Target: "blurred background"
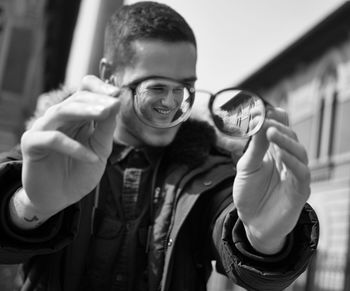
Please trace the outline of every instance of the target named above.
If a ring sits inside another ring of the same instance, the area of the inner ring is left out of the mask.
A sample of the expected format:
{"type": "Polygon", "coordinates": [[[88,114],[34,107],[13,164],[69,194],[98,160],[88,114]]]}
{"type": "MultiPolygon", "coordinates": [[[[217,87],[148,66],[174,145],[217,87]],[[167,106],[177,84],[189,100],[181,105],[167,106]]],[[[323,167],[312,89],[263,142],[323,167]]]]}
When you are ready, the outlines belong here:
{"type": "MultiPolygon", "coordinates": [[[[291,125],[308,151],[312,176],[312,193],[309,202],[316,210],[321,224],[321,235],[317,255],[308,269],[288,290],[340,290],[350,290],[350,251],[349,247],[350,219],[350,46],[350,1],[324,0],[213,0],[168,0],[163,2],[178,10],[190,23],[197,37],[199,50],[197,87],[210,90],[214,92],[227,86],[243,87],[256,92],[273,104],[284,108],[289,112],[291,125]]],[[[64,86],[75,88],[85,74],[98,74],[98,63],[102,54],[103,27],[111,12],[123,4],[137,1],[102,0],[0,0],[0,151],[6,151],[18,143],[25,126],[25,121],[31,117],[39,96],[44,92],[64,86]]],[[[243,290],[214,272],[208,284],[210,291],[243,290]]],[[[16,266],[0,265],[0,290],[10,291],[16,266]]],[[[199,102],[196,106],[206,105],[199,102]]]]}

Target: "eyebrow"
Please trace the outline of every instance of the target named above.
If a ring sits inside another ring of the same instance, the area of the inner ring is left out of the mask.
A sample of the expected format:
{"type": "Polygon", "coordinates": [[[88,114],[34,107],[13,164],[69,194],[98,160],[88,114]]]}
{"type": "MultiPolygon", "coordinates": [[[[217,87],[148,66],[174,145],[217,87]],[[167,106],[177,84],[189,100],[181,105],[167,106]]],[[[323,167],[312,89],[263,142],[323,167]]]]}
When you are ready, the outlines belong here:
{"type": "Polygon", "coordinates": [[[146,77],[140,78],[139,78],[133,81],[129,84],[125,85],[128,86],[132,85],[136,83],[136,84],[145,80],[154,78],[157,79],[157,78],[164,79],[168,79],[176,81],[181,83],[190,84],[194,83],[197,79],[197,77],[196,76],[180,79],[174,79],[158,75],[151,75],[146,77]]]}
{"type": "Polygon", "coordinates": [[[194,82],[197,80],[197,77],[193,76],[194,77],[189,77],[181,79],[176,79],[162,76],[156,75],[152,75],[154,76],[150,76],[146,78],[155,78],[168,79],[173,80],[179,82],[187,83],[194,82]]]}
{"type": "Polygon", "coordinates": [[[186,78],[178,80],[179,82],[187,84],[192,85],[197,81],[197,77],[188,77],[190,78],[186,78]]]}
{"type": "Polygon", "coordinates": [[[187,82],[191,81],[192,82],[196,81],[197,79],[197,77],[192,77],[188,78],[182,79],[182,81],[187,82]]]}

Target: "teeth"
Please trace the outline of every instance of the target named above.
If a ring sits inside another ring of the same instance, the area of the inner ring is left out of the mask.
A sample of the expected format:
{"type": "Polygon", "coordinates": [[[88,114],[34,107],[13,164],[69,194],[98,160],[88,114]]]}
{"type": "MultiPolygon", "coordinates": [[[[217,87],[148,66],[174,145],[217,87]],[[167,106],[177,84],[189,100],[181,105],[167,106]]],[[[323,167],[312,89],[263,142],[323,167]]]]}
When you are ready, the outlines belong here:
{"type": "Polygon", "coordinates": [[[156,108],[155,110],[160,113],[163,114],[168,114],[172,111],[171,110],[167,110],[156,108]]]}

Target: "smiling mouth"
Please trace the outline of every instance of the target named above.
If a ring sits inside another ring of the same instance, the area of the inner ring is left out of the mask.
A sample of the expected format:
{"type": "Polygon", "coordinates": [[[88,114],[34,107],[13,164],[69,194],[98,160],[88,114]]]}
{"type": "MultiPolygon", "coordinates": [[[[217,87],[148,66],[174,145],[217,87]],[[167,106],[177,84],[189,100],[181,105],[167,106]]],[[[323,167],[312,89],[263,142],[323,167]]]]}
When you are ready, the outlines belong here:
{"type": "Polygon", "coordinates": [[[166,115],[165,116],[170,114],[172,112],[176,110],[174,109],[168,109],[156,107],[153,109],[158,113],[162,115],[166,115]]]}

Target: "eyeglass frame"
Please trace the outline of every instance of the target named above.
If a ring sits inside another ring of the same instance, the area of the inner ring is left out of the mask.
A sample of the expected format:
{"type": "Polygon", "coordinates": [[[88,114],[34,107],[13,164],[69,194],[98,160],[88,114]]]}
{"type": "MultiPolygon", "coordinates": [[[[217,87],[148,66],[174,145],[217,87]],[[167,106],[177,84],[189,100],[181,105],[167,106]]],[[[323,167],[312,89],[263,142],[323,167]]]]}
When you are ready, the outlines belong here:
{"type": "MultiPolygon", "coordinates": [[[[227,135],[232,136],[229,131],[225,131],[222,127],[218,125],[213,109],[213,104],[217,95],[218,95],[227,91],[242,91],[252,96],[255,96],[261,100],[264,106],[263,113],[263,120],[265,120],[266,116],[266,111],[268,107],[272,107],[273,106],[258,94],[249,90],[239,87],[229,87],[220,90],[215,93],[211,93],[210,91],[204,90],[198,90],[196,91],[202,92],[209,95],[210,96],[208,104],[208,111],[209,109],[211,119],[218,130],[227,135]]],[[[261,126],[257,127],[246,136],[249,137],[257,133],[260,129],[262,125],[261,123],[261,126]]]]}
{"type": "Polygon", "coordinates": [[[128,89],[130,90],[132,94],[133,109],[135,113],[135,114],[140,121],[149,126],[156,128],[172,128],[185,121],[190,117],[194,102],[195,98],[195,94],[196,90],[195,87],[185,82],[182,82],[178,80],[171,78],[159,76],[148,76],[146,77],[137,79],[133,81],[128,84],[122,86],[121,89],[128,89]],[[161,126],[157,126],[153,125],[150,121],[149,123],[142,119],[138,112],[137,111],[135,104],[135,100],[137,92],[136,91],[137,87],[143,82],[148,80],[152,80],[153,79],[161,79],[170,81],[183,85],[185,89],[186,88],[189,93],[190,102],[189,105],[189,110],[187,110],[183,116],[184,117],[179,118],[174,124],[171,124],[171,126],[167,125],[163,127],[161,126]]]}

